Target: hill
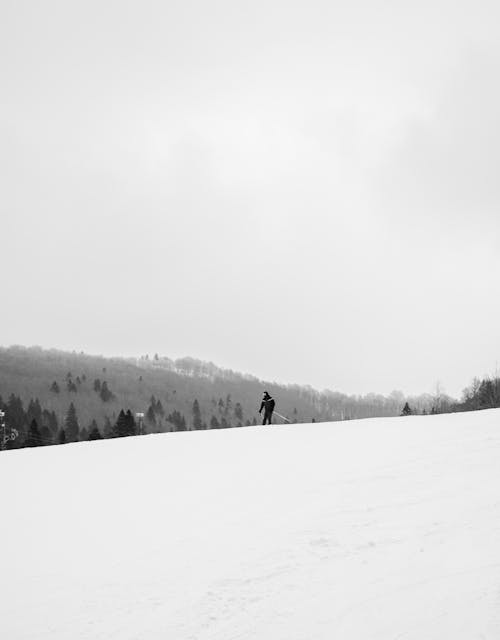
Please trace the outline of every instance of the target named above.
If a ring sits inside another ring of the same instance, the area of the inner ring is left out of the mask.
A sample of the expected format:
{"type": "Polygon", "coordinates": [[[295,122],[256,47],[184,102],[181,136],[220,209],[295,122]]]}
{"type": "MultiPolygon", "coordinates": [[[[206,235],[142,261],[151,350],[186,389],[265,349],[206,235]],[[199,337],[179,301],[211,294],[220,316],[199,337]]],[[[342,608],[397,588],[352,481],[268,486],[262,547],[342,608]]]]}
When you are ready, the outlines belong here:
{"type": "MultiPolygon", "coordinates": [[[[121,408],[146,413],[154,405],[144,426],[149,433],[175,430],[175,424],[167,419],[176,412],[184,418],[188,429],[193,427],[193,403],[196,398],[200,408],[200,420],[202,428],[217,426],[241,426],[252,424],[258,417],[257,412],[263,389],[267,389],[277,400],[277,411],[293,422],[308,422],[399,415],[406,399],[402,393],[396,392],[389,397],[373,394],[362,396],[350,396],[334,391],[318,391],[310,387],[278,384],[228,370],[190,358],[174,360],[165,357],[107,358],[83,354],[16,346],[8,348],[0,348],[0,396],[6,404],[11,393],[20,397],[26,409],[30,400],[38,399],[42,408],[49,412],[54,412],[60,427],[72,401],[81,427],[87,428],[93,419],[103,429],[107,419],[114,423],[121,408]],[[103,383],[110,392],[106,395],[101,392],[103,383]]],[[[429,409],[433,401],[429,395],[410,399],[410,403],[418,410],[429,409]]]]}
{"type": "Polygon", "coordinates": [[[270,640],[347,640],[401,638],[408,640],[500,638],[498,595],[500,504],[499,498],[500,410],[445,415],[169,434],[3,452],[1,462],[3,556],[0,577],[0,616],[3,637],[13,640],[99,640],[167,639],[183,640],[270,640]]]}

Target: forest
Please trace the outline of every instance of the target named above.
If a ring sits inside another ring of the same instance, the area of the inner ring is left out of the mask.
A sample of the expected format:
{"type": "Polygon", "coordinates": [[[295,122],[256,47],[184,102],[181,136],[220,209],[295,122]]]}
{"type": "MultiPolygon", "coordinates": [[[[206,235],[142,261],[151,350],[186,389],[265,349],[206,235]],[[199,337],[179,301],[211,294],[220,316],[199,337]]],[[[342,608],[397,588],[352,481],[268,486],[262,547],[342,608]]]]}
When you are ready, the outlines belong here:
{"type": "MultiPolygon", "coordinates": [[[[460,402],[448,397],[437,388],[435,393],[408,398],[398,390],[387,396],[376,394],[353,396],[330,390],[319,391],[307,386],[279,384],[229,370],[191,358],[173,360],[158,355],[135,358],[112,358],[31,347],[0,348],[0,407],[3,417],[1,438],[6,448],[59,444],[84,440],[166,432],[251,426],[259,423],[258,409],[263,390],[267,390],[276,400],[277,410],[289,423],[335,421],[363,418],[473,410],[500,406],[500,382],[498,378],[477,379],[466,389],[460,402]]],[[[276,424],[284,421],[275,416],[276,424]]]]}

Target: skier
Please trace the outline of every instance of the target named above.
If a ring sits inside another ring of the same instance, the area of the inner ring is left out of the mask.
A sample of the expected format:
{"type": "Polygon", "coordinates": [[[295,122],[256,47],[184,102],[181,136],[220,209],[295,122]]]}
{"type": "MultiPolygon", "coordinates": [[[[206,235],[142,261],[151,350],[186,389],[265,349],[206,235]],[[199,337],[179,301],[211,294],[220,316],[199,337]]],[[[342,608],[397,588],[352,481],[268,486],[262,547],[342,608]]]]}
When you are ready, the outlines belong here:
{"type": "Polygon", "coordinates": [[[274,409],[275,405],[275,401],[270,395],[267,391],[264,391],[263,397],[261,405],[259,411],[260,414],[264,408],[264,414],[263,425],[267,424],[271,425],[272,420],[272,416],[274,409]]]}

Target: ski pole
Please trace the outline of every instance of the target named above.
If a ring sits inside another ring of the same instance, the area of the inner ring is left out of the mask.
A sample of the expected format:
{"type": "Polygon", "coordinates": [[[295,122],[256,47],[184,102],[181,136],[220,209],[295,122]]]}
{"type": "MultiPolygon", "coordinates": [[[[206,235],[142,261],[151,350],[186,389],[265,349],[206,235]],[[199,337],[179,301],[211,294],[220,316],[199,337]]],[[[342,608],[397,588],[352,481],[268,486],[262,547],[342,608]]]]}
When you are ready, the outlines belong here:
{"type": "Polygon", "coordinates": [[[291,424],[289,419],[278,413],[279,412],[274,411],[275,414],[286,422],[286,423],[291,424]]]}

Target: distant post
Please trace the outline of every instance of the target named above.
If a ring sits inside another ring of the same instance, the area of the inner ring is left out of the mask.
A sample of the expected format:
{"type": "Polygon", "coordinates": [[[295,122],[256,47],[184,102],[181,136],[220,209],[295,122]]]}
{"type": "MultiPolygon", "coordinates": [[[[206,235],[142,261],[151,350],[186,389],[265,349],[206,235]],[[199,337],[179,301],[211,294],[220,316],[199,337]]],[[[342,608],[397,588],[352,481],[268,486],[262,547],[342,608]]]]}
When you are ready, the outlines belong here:
{"type": "Polygon", "coordinates": [[[138,424],[138,433],[139,435],[143,435],[143,421],[145,413],[139,412],[135,413],[138,424]]]}

